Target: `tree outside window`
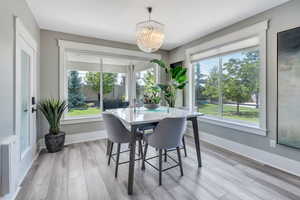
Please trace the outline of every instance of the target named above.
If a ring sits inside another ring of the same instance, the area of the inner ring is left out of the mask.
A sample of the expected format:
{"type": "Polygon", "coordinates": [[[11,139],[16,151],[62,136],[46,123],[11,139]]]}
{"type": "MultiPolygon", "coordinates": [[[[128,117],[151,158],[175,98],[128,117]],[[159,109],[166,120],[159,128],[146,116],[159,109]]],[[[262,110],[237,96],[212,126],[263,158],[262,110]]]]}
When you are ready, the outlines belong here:
{"type": "Polygon", "coordinates": [[[200,61],[194,66],[196,67],[195,71],[197,72],[195,77],[196,81],[195,90],[196,104],[200,111],[208,115],[218,116],[224,119],[232,120],[236,120],[240,122],[253,123],[258,123],[259,111],[259,51],[255,49],[242,51],[206,60],[200,61]]]}
{"type": "Polygon", "coordinates": [[[82,80],[79,76],[79,75],[78,71],[71,71],[69,72],[68,89],[68,106],[69,110],[75,109],[78,108],[83,108],[85,105],[85,97],[81,91],[82,85],[82,80]]]}

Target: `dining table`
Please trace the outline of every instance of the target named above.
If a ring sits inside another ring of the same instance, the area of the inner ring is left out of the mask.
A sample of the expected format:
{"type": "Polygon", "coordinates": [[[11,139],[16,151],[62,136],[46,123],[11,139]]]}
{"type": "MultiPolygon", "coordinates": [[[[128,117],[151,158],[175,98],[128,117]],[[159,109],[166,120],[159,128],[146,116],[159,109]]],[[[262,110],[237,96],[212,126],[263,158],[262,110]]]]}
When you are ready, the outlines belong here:
{"type": "Polygon", "coordinates": [[[138,130],[142,130],[148,127],[154,127],[162,120],[166,118],[175,117],[186,117],[187,121],[191,121],[193,129],[193,133],[197,158],[198,167],[201,167],[202,165],[200,146],[198,125],[197,121],[197,117],[201,116],[204,114],[189,109],[175,108],[165,107],[161,107],[154,110],[149,110],[143,107],[131,107],[129,108],[122,108],[106,110],[105,112],[110,113],[122,121],[125,126],[129,127],[130,131],[129,158],[128,189],[128,193],[129,195],[133,194],[134,173],[135,165],[136,146],[137,134],[138,130]]]}

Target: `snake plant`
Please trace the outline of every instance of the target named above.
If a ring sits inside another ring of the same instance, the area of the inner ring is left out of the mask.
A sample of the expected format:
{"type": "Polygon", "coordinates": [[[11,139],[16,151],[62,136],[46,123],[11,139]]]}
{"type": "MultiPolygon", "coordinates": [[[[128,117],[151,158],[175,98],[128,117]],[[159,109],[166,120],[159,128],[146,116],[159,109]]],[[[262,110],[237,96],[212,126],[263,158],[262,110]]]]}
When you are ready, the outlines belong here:
{"type": "Polygon", "coordinates": [[[67,107],[66,101],[58,100],[50,98],[48,99],[42,100],[38,105],[38,109],[41,111],[48,122],[49,124],[49,133],[55,135],[60,133],[60,121],[63,114],[67,107]]]}

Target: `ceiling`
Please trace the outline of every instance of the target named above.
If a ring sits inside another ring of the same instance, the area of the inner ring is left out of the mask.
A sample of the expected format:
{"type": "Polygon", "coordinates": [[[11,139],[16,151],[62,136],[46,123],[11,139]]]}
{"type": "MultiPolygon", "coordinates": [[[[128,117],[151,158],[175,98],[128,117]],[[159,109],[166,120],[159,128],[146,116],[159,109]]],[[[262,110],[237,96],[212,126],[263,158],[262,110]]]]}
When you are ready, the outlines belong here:
{"type": "Polygon", "coordinates": [[[168,50],[175,48],[183,44],[242,20],[288,1],[289,0],[53,0],[49,1],[41,0],[26,0],[34,15],[41,29],[45,29],[69,33],[110,40],[135,44],[135,27],[136,23],[147,19],[146,7],[150,5],[153,9],[152,18],[164,24],[165,24],[165,41],[162,48],[168,50]]]}

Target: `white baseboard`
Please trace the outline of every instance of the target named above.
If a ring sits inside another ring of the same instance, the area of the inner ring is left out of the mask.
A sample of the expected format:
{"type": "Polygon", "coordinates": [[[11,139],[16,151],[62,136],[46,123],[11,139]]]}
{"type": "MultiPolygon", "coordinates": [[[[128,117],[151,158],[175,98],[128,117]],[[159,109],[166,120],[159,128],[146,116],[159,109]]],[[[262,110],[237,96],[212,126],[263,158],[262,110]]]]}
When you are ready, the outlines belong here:
{"type": "Polygon", "coordinates": [[[201,132],[200,135],[201,140],[205,141],[206,142],[217,146],[246,157],[261,163],[267,165],[300,177],[300,162],[281,156],[271,153],[245,145],[238,143],[219,137],[207,133],[201,132]]]}
{"type": "MultiPolygon", "coordinates": [[[[89,132],[74,134],[67,134],[65,140],[65,144],[67,145],[77,143],[92,141],[96,140],[105,139],[106,137],[106,131],[104,130],[100,130],[102,131],[89,132]]],[[[45,147],[45,145],[44,138],[41,138],[38,143],[40,149],[44,149],[45,147]]]]}

